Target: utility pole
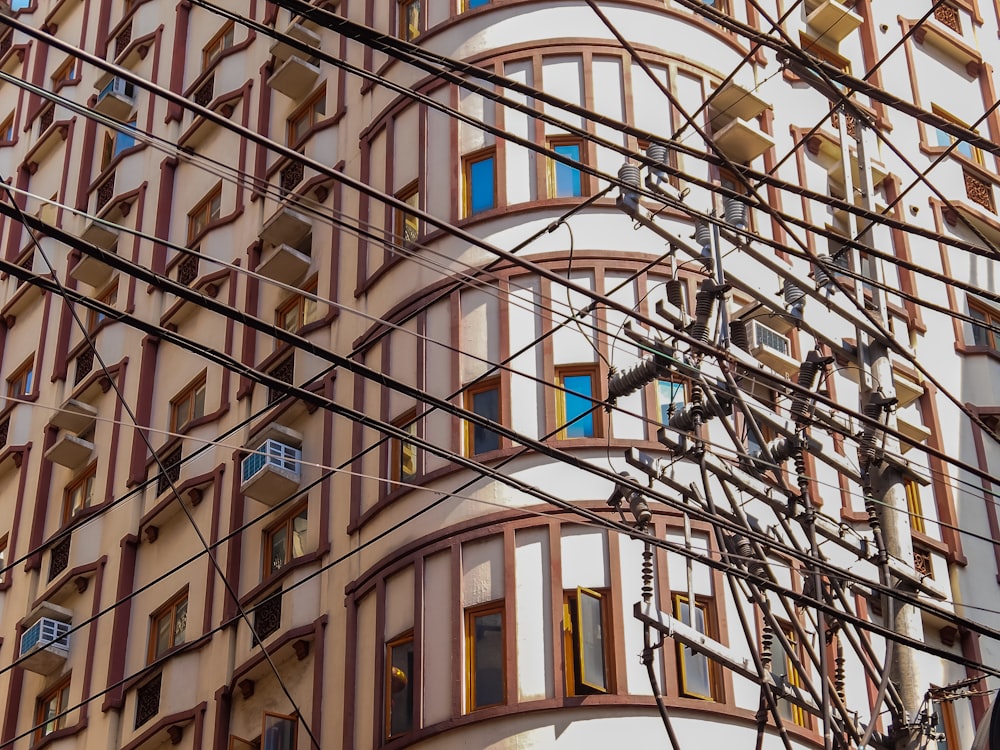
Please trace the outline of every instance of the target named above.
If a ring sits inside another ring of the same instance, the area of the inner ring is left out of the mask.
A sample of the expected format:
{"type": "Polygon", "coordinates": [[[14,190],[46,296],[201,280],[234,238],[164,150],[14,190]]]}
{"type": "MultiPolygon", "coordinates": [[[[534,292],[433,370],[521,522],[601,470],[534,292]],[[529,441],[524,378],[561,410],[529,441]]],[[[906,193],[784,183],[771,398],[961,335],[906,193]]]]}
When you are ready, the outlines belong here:
{"type": "MultiPolygon", "coordinates": [[[[865,426],[866,440],[862,440],[861,459],[867,508],[880,525],[886,553],[910,566],[914,560],[903,467],[895,457],[900,454],[899,438],[888,432],[877,431],[865,426]]],[[[896,400],[891,361],[886,343],[857,329],[858,358],[861,371],[861,411],[895,431],[897,424],[894,407],[896,400]]],[[[918,747],[921,737],[918,713],[924,693],[915,650],[897,643],[887,646],[894,649],[891,674],[905,709],[904,726],[894,727],[891,736],[897,750],[911,750],[918,747]]],[[[846,200],[851,201],[853,194],[853,171],[851,162],[850,143],[856,142],[860,193],[864,210],[875,212],[874,188],[866,146],[867,124],[861,112],[849,113],[842,108],[839,119],[846,200]],[[853,114],[856,136],[849,137],[846,118],[853,114]]],[[[877,282],[867,291],[860,279],[855,279],[854,290],[860,304],[867,306],[884,330],[888,330],[886,301],[882,289],[884,274],[881,259],[869,258],[865,265],[859,251],[851,250],[858,262],[851,265],[877,282]]],[[[922,618],[917,607],[889,598],[882,612],[887,626],[897,633],[918,642],[923,640],[922,618]]],[[[876,244],[871,222],[866,222],[859,232],[856,217],[849,213],[850,232],[861,243],[875,248],[876,244]]]]}

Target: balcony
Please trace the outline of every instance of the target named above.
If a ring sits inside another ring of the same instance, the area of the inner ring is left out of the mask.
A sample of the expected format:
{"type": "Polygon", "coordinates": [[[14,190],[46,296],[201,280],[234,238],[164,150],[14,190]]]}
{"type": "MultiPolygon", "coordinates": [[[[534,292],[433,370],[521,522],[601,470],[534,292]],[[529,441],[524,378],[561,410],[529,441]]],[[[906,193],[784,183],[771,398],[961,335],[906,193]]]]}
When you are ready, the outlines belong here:
{"type": "Polygon", "coordinates": [[[301,435],[292,430],[276,425],[271,425],[259,438],[253,451],[242,460],[241,467],[241,492],[245,495],[272,507],[297,490],[301,482],[301,435]]]}
{"type": "Polygon", "coordinates": [[[257,272],[278,282],[290,285],[295,285],[303,279],[307,273],[311,264],[310,256],[286,244],[280,244],[269,249],[262,253],[260,264],[257,268],[257,272]]]}
{"type": "Polygon", "coordinates": [[[79,434],[93,426],[96,420],[97,410],[91,405],[75,399],[68,399],[58,409],[51,418],[51,424],[72,433],[79,434]]]}
{"type": "Polygon", "coordinates": [[[23,660],[20,664],[25,669],[46,676],[51,675],[62,668],[68,656],[70,622],[72,614],[70,610],[47,603],[42,603],[26,621],[27,626],[21,636],[19,655],[23,660]]]}
{"type": "Polygon", "coordinates": [[[838,44],[861,25],[863,21],[861,17],[836,0],[825,0],[807,15],[806,22],[812,32],[824,41],[838,44]]]}
{"type": "Polygon", "coordinates": [[[267,245],[279,245],[283,244],[293,247],[298,247],[311,231],[312,227],[311,222],[301,214],[286,206],[281,206],[264,224],[259,235],[260,239],[267,245]]]}
{"type": "Polygon", "coordinates": [[[126,121],[135,104],[135,89],[133,84],[120,77],[113,77],[103,76],[99,82],[100,88],[97,101],[94,106],[95,111],[120,121],[126,121]]]}
{"type": "MultiPolygon", "coordinates": [[[[281,40],[272,43],[270,51],[278,64],[275,71],[268,80],[268,86],[294,100],[299,100],[312,90],[320,74],[319,66],[314,58],[306,58],[303,53],[281,40]]],[[[311,47],[319,47],[320,37],[301,23],[294,23],[284,32],[289,36],[311,47]]]]}
{"type": "Polygon", "coordinates": [[[749,121],[757,117],[772,106],[769,103],[760,98],[749,89],[731,81],[715,91],[711,106],[715,113],[715,117],[734,117],[749,121]]]}
{"type": "Polygon", "coordinates": [[[714,141],[721,151],[731,160],[738,163],[747,163],[759,157],[775,144],[772,138],[761,131],[755,122],[745,120],[737,117],[714,134],[714,141]]]}
{"type": "Polygon", "coordinates": [[[91,442],[71,433],[63,433],[60,438],[45,454],[45,458],[53,462],[74,470],[82,468],[91,457],[95,449],[95,445],[91,442]]]}

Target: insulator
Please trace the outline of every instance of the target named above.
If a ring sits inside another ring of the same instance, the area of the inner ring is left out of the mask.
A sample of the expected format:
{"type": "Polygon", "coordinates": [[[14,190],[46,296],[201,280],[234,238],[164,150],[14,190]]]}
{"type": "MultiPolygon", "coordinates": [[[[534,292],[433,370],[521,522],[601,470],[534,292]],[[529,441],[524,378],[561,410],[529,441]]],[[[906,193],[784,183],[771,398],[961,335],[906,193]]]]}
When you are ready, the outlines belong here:
{"type": "Polygon", "coordinates": [[[717,294],[715,288],[707,288],[703,286],[696,295],[696,307],[695,314],[699,319],[704,318],[706,319],[712,316],[717,298],[717,294]]]}
{"type": "Polygon", "coordinates": [[[750,348],[749,340],[749,336],[746,323],[741,320],[735,320],[730,323],[730,340],[733,345],[742,350],[749,352],[750,348]]]}
{"type": "Polygon", "coordinates": [[[693,431],[696,427],[696,423],[694,417],[694,412],[691,406],[680,409],[670,416],[669,423],[669,427],[679,431],[688,432],[693,431]]]}
{"type": "Polygon", "coordinates": [[[796,479],[800,494],[800,498],[804,503],[808,496],[808,478],[806,472],[806,465],[803,451],[800,449],[795,452],[793,458],[796,475],[796,479]]]}
{"type": "Polygon", "coordinates": [[[703,252],[710,252],[711,248],[711,227],[706,221],[697,221],[695,227],[695,237],[696,241],[703,252]]]}
{"type": "Polygon", "coordinates": [[[626,163],[621,166],[618,172],[618,177],[620,181],[630,188],[638,188],[640,184],[640,169],[637,165],[626,163]]]}
{"type": "Polygon", "coordinates": [[[806,295],[804,291],[790,280],[785,280],[783,286],[783,294],[786,306],[791,307],[803,301],[806,295]]]}
{"type": "Polygon", "coordinates": [[[694,338],[703,343],[708,343],[710,336],[710,332],[707,324],[699,322],[696,322],[691,325],[690,335],[694,338]]]}
{"type": "Polygon", "coordinates": [[[764,578],[766,573],[766,568],[756,555],[753,546],[747,537],[741,534],[737,534],[732,537],[732,545],[735,553],[742,559],[740,561],[753,575],[764,578]]]}
{"type": "Polygon", "coordinates": [[[731,225],[742,229],[747,226],[747,208],[746,204],[732,197],[723,197],[723,212],[725,221],[731,225]]]}
{"type": "MultiPolygon", "coordinates": [[[[767,443],[767,448],[774,461],[779,464],[787,460],[793,456],[797,449],[797,445],[791,439],[781,437],[773,439],[767,443]]],[[[755,457],[760,458],[764,458],[764,451],[759,451],[755,457]]]]}
{"type": "Polygon", "coordinates": [[[666,296],[668,301],[673,305],[682,311],[686,309],[684,294],[684,282],[678,279],[672,279],[666,282],[666,296]]]}
{"type": "Polygon", "coordinates": [[[816,262],[813,266],[813,274],[817,288],[822,289],[831,284],[831,277],[826,270],[826,266],[831,263],[831,259],[827,254],[816,255],[816,262]]]}
{"type": "Polygon", "coordinates": [[[667,147],[662,144],[653,142],[655,143],[650,143],[646,150],[646,154],[650,160],[658,164],[667,164],[667,147]]]}
{"type": "Polygon", "coordinates": [[[820,369],[822,360],[815,356],[810,356],[816,354],[812,350],[804,361],[802,362],[797,378],[797,384],[801,387],[807,390],[812,390],[817,375],[820,369]]]}
{"type": "Polygon", "coordinates": [[[846,702],[845,685],[845,661],[843,645],[838,638],[836,646],[834,681],[835,690],[842,703],[846,702]]]}
{"type": "Polygon", "coordinates": [[[635,491],[630,494],[629,501],[629,507],[638,527],[643,528],[648,525],[652,519],[652,515],[645,497],[639,491],[635,491]]]}
{"type": "Polygon", "coordinates": [[[665,368],[653,357],[645,357],[638,364],[620,371],[610,376],[608,383],[608,399],[613,400],[625,396],[641,388],[659,376],[665,368]]]}
{"type": "MultiPolygon", "coordinates": [[[[881,430],[878,428],[869,424],[865,424],[863,428],[860,440],[860,451],[865,463],[873,458],[877,449],[881,430]]],[[[880,421],[883,408],[883,404],[879,401],[869,400],[864,406],[862,411],[865,416],[872,420],[880,421]]]]}
{"type": "Polygon", "coordinates": [[[760,656],[764,668],[770,671],[772,662],[772,654],[773,632],[769,623],[765,621],[761,629],[761,647],[760,656]]]}
{"type": "Polygon", "coordinates": [[[653,553],[651,544],[647,542],[644,547],[642,566],[642,581],[641,594],[644,602],[648,603],[652,600],[653,590],[653,553]]]}

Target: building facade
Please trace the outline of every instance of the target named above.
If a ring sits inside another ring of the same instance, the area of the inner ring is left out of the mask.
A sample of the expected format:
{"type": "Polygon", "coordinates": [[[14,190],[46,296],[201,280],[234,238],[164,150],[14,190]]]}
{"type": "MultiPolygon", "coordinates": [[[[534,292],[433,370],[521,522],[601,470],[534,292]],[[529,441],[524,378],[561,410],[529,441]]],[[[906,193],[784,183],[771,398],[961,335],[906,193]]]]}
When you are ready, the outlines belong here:
{"type": "Polygon", "coordinates": [[[595,7],[581,0],[344,0],[323,4],[141,0],[17,0],[0,20],[0,176],[8,187],[1,218],[0,373],[7,384],[0,431],[0,748],[310,748],[571,748],[666,742],[665,713],[681,747],[762,742],[770,747],[858,746],[869,725],[882,745],[905,707],[925,742],[968,747],[995,685],[999,524],[991,476],[998,464],[1000,309],[993,254],[999,241],[995,59],[1000,55],[1000,3],[803,0],[620,0],[595,7]],[[865,502],[871,467],[884,450],[902,472],[906,509],[865,502]],[[881,580],[873,518],[891,526],[903,513],[907,550],[881,580]],[[872,384],[858,353],[866,336],[887,339],[894,382],[872,384]],[[923,647],[888,646],[900,606],[915,603],[923,647]],[[645,359],[656,366],[605,410],[609,380],[645,359]],[[912,705],[881,677],[911,662],[923,704],[912,705]],[[817,382],[801,376],[811,351],[826,358],[817,382]],[[806,437],[806,450],[775,456],[781,440],[806,437]],[[883,410],[861,412],[871,390],[891,397],[883,410]],[[685,646],[692,631],[730,661],[685,646]],[[635,608],[642,602],[664,625],[646,629],[635,608]],[[867,254],[844,244],[860,232],[867,254]]]}

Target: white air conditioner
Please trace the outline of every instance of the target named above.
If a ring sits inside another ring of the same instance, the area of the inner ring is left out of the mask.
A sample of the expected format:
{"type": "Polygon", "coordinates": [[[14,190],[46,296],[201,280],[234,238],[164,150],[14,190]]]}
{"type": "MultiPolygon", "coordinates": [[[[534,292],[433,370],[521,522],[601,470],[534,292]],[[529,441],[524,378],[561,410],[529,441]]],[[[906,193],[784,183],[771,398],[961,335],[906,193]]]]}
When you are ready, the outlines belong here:
{"type": "Polygon", "coordinates": [[[789,337],[754,319],[751,324],[750,336],[751,340],[751,353],[760,361],[778,372],[786,374],[798,370],[799,364],[792,356],[791,342],[789,337]]]}
{"type": "Polygon", "coordinates": [[[300,486],[302,449],[273,438],[267,438],[242,460],[241,467],[241,493],[267,505],[272,506],[285,499],[300,486]]]}
{"type": "Polygon", "coordinates": [[[50,675],[62,667],[68,655],[70,623],[47,617],[41,617],[22,633],[19,652],[19,656],[24,660],[19,664],[24,668],[43,675],[50,675]]]}
{"type": "Polygon", "coordinates": [[[100,88],[94,109],[100,113],[118,120],[123,121],[127,118],[135,104],[135,89],[134,84],[119,77],[112,77],[105,85],[100,88]]]}

